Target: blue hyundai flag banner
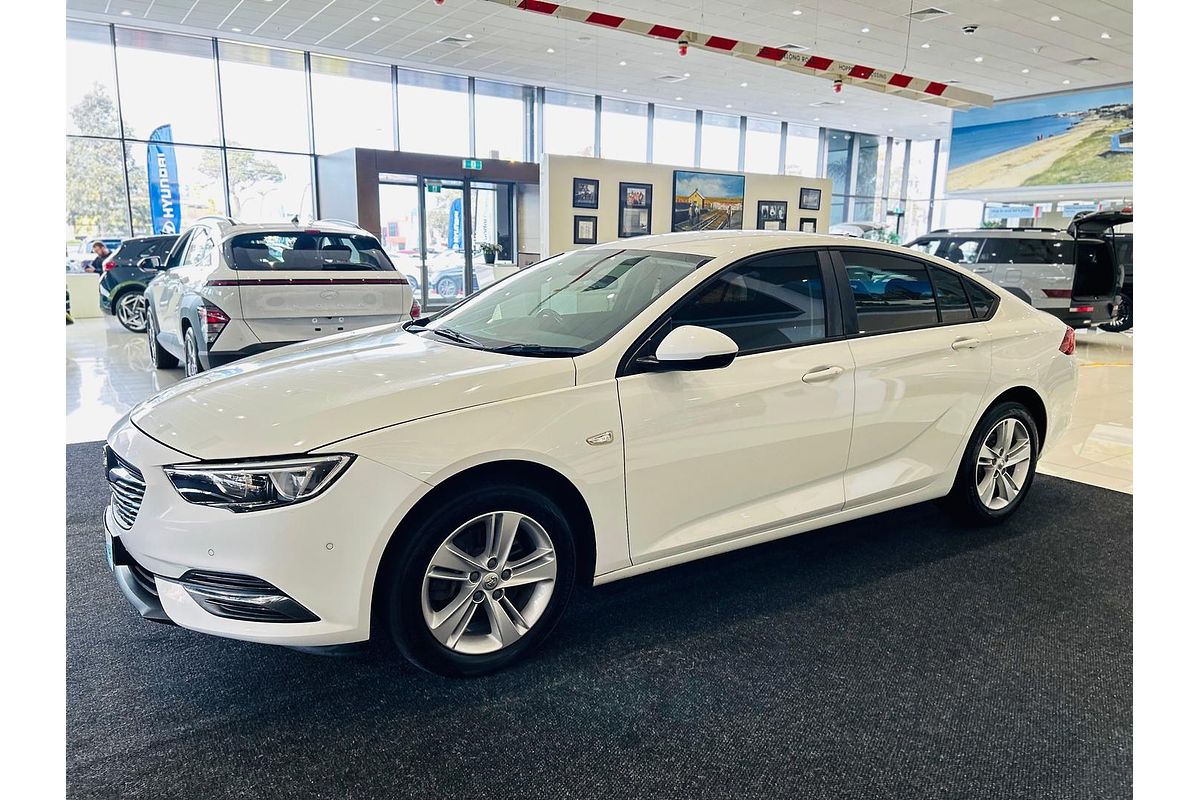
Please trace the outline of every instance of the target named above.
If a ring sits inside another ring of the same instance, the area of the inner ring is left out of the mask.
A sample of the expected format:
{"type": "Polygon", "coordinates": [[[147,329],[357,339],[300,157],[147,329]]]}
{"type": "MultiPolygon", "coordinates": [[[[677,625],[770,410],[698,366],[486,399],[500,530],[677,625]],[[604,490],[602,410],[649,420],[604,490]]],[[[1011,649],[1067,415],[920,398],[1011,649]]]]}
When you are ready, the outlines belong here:
{"type": "Polygon", "coordinates": [[[451,203],[449,209],[447,248],[450,250],[460,250],[464,247],[463,240],[463,233],[462,224],[463,220],[462,207],[462,198],[456,198],[451,203]]]}
{"type": "Polygon", "coordinates": [[[147,165],[150,207],[154,234],[177,234],[180,227],[181,206],[176,161],[170,124],[157,127],[150,136],[147,148],[147,165]]]}

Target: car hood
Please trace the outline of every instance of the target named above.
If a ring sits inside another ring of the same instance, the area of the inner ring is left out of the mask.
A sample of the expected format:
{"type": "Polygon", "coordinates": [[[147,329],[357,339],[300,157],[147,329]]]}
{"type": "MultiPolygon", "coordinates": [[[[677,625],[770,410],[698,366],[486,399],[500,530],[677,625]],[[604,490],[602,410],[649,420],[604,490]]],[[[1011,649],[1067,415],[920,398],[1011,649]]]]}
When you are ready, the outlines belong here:
{"type": "Polygon", "coordinates": [[[171,387],[133,409],[129,419],[143,432],[172,448],[204,460],[242,458],[302,453],[361,433],[451,411],[573,386],[576,378],[571,358],[535,358],[495,353],[442,342],[429,335],[415,335],[394,325],[338,335],[290,346],[206,372],[171,387]]]}

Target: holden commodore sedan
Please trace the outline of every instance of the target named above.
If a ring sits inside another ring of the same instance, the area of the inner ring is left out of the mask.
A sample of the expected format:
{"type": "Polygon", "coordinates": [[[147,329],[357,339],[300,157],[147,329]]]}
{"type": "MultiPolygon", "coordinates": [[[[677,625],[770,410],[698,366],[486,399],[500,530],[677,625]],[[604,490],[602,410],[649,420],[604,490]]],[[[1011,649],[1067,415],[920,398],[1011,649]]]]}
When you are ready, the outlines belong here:
{"type": "Polygon", "coordinates": [[[301,343],[191,377],[138,406],[110,432],[105,454],[112,495],[104,520],[109,557],[119,587],[142,616],[218,636],[301,647],[335,646],[379,637],[424,669],[451,675],[481,674],[505,666],[539,646],[562,616],[575,584],[598,584],[937,498],[981,525],[1013,515],[1032,488],[1039,453],[1067,427],[1077,386],[1072,329],[949,262],[889,245],[806,234],[725,231],[655,236],[563,254],[517,273],[431,317],[301,343]]]}

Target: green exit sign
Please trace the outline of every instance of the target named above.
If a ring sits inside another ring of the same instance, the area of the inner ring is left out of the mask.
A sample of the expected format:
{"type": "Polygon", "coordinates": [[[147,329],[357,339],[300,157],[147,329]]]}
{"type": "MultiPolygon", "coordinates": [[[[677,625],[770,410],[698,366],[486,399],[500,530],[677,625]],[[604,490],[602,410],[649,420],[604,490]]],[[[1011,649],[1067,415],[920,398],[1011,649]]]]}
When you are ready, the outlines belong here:
{"type": "Polygon", "coordinates": [[[462,162],[463,169],[468,170],[479,171],[483,169],[483,161],[476,159],[464,159],[462,162]]]}
{"type": "Polygon", "coordinates": [[[442,185],[440,181],[426,181],[425,187],[427,192],[434,193],[440,193],[442,189],[442,185]]]}

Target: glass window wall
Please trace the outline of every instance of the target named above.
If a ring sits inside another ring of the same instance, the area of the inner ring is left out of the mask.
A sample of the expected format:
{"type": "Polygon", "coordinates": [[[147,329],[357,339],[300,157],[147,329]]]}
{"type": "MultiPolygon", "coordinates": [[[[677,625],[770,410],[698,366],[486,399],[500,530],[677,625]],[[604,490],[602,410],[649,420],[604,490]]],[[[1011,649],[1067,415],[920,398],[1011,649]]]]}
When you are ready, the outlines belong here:
{"type": "Polygon", "coordinates": [[[398,105],[400,128],[400,147],[401,151],[459,156],[470,156],[468,83],[466,78],[407,70],[398,70],[398,105]]]}
{"type": "Polygon", "coordinates": [[[747,123],[745,154],[745,171],[772,174],[779,174],[779,167],[781,124],[776,121],[748,118],[747,123]]]}
{"type": "Polygon", "coordinates": [[[314,120],[315,150],[321,155],[355,147],[392,150],[394,145],[390,67],[313,54],[311,58],[311,74],[314,120]]]}
{"type": "Polygon", "coordinates": [[[740,139],[740,119],[736,116],[705,112],[702,119],[700,167],[723,170],[737,170],[739,161],[740,139]]]}
{"type": "Polygon", "coordinates": [[[696,111],[692,110],[656,105],[654,114],[652,162],[662,164],[674,164],[688,166],[695,166],[696,111]]]}
{"type": "Polygon", "coordinates": [[[646,149],[648,126],[648,105],[644,103],[622,101],[609,98],[602,98],[601,113],[601,154],[603,158],[640,162],[646,162],[646,149]]]}
{"type": "Polygon", "coordinates": [[[526,105],[532,98],[527,98],[528,90],[520,86],[480,80],[475,80],[476,157],[487,159],[524,160],[525,155],[526,127],[526,105]]]}
{"type": "Polygon", "coordinates": [[[122,28],[116,28],[118,78],[125,138],[146,140],[159,126],[170,125],[174,142],[195,144],[220,144],[220,135],[212,39],[122,28]]]}
{"type": "Polygon", "coordinates": [[[545,152],[564,155],[595,156],[595,105],[594,96],[550,90],[546,90],[545,95],[543,128],[545,152]]]}

